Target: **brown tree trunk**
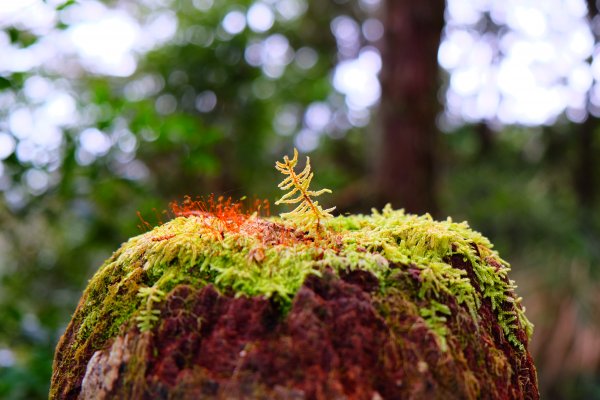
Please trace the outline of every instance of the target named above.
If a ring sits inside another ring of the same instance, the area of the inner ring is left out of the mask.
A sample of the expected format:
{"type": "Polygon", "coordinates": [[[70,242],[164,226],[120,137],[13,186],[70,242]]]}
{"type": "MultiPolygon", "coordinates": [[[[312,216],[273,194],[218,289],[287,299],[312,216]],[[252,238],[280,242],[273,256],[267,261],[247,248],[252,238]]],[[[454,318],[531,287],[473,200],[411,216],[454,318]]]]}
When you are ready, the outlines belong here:
{"type": "MultiPolygon", "coordinates": [[[[577,151],[578,155],[574,173],[574,183],[579,205],[583,213],[584,221],[589,222],[589,217],[586,213],[593,207],[597,193],[597,166],[595,150],[596,133],[599,127],[599,120],[590,114],[585,122],[581,124],[578,133],[578,142],[577,151]]],[[[596,41],[599,39],[598,30],[595,26],[599,15],[597,5],[595,0],[587,0],[588,10],[588,17],[591,24],[591,29],[596,41]]],[[[589,103],[589,93],[587,102],[589,103]]],[[[592,59],[588,60],[591,64],[592,59]]]]}
{"type": "Polygon", "coordinates": [[[379,203],[391,202],[395,207],[404,207],[407,211],[420,213],[425,212],[435,213],[437,209],[435,191],[436,174],[435,169],[437,130],[435,120],[439,107],[436,96],[439,85],[437,54],[444,22],[443,16],[445,4],[443,0],[428,1],[390,0],[386,3],[384,19],[385,29],[385,38],[383,46],[382,101],[382,134],[376,169],[376,195],[379,203]]]}
{"type": "Polygon", "coordinates": [[[588,221],[589,217],[586,213],[595,205],[596,189],[596,166],[594,150],[595,133],[598,127],[598,120],[590,114],[587,120],[579,126],[579,131],[575,133],[579,136],[577,150],[578,155],[574,172],[574,184],[579,206],[580,206],[585,221],[588,221]]]}

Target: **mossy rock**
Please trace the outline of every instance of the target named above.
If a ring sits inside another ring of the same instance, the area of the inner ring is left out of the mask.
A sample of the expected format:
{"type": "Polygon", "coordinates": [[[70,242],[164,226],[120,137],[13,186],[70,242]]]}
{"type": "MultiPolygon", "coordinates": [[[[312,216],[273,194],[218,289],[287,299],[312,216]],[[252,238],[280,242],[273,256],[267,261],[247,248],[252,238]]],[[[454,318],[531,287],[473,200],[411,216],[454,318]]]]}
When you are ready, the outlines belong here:
{"type": "Polygon", "coordinates": [[[90,282],[56,350],[50,396],[54,399],[234,399],[539,399],[535,368],[527,348],[532,330],[508,277],[509,267],[492,248],[489,241],[463,223],[437,222],[428,216],[414,216],[388,208],[370,215],[340,216],[323,222],[317,232],[304,232],[277,218],[262,218],[233,211],[228,213],[189,212],[128,241],[103,265],[90,282]]]}

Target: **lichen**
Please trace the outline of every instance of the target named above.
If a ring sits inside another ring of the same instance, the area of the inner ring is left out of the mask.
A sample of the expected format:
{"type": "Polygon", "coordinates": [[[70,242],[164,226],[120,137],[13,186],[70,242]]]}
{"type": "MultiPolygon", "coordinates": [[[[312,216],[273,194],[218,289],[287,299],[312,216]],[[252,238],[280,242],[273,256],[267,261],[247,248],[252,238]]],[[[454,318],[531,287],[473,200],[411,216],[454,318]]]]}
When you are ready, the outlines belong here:
{"type": "MultiPolygon", "coordinates": [[[[511,266],[498,256],[487,239],[464,224],[451,221],[435,222],[429,215],[415,216],[387,206],[381,211],[373,210],[371,215],[340,216],[320,221],[322,228],[318,233],[304,232],[281,218],[261,218],[256,214],[242,215],[237,211],[218,214],[208,212],[189,212],[125,242],[91,279],[69,328],[75,333],[63,339],[70,350],[56,359],[54,368],[81,375],[92,353],[102,348],[112,338],[138,324],[141,331],[149,331],[158,320],[157,303],[176,286],[184,284],[199,288],[212,284],[219,292],[237,297],[262,297],[276,306],[282,316],[288,312],[295,297],[307,278],[331,272],[339,276],[354,271],[366,271],[376,277],[378,297],[383,298],[400,290],[411,289],[410,302],[418,307],[414,313],[415,321],[421,320],[443,354],[449,348],[448,340],[459,340],[449,336],[449,324],[457,307],[478,327],[483,307],[492,311],[506,341],[521,354],[533,330],[516,295],[514,282],[507,277],[511,266]],[[463,261],[464,268],[457,268],[453,260],[463,261]]],[[[465,380],[474,399],[479,391],[477,381],[465,370],[465,380]]],[[[68,392],[76,389],[67,385],[60,389],[53,383],[54,397],[60,397],[56,391],[68,392]]],[[[492,368],[505,369],[502,361],[492,363],[492,368]]]]}

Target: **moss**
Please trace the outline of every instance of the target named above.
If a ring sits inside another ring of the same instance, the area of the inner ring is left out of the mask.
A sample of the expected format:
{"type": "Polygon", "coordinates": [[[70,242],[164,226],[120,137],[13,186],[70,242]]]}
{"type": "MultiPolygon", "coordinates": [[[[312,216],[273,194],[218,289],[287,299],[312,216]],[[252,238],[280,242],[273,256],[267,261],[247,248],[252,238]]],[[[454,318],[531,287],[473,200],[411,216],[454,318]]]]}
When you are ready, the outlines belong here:
{"type": "MultiPolygon", "coordinates": [[[[76,392],[78,383],[70,377],[59,375],[62,370],[81,377],[93,351],[104,348],[111,339],[139,323],[143,331],[161,323],[154,309],[160,307],[162,296],[149,297],[149,293],[168,293],[178,285],[185,284],[198,288],[211,284],[222,293],[235,296],[262,297],[273,303],[282,316],[288,312],[296,295],[309,276],[321,277],[328,270],[339,276],[356,271],[366,271],[377,279],[376,291],[382,300],[391,293],[395,299],[405,299],[404,307],[442,353],[460,346],[461,337],[449,333],[461,328],[456,322],[457,314],[470,321],[476,331],[482,320],[482,308],[489,310],[499,327],[503,338],[517,354],[523,354],[532,328],[514,291],[514,283],[508,279],[509,265],[498,256],[487,239],[464,223],[434,221],[431,217],[410,215],[387,206],[381,212],[374,210],[371,215],[349,215],[321,221],[323,228],[317,236],[298,231],[290,224],[277,218],[265,219],[254,216],[242,218],[236,224],[214,220],[218,217],[207,212],[178,217],[128,241],[101,267],[91,280],[69,327],[72,333],[63,338],[59,347],[63,353],[55,362],[51,397],[65,397],[65,393],[76,392]]],[[[466,365],[469,358],[452,350],[452,356],[465,359],[464,380],[471,398],[477,398],[480,392],[479,382],[466,365]]],[[[508,370],[502,360],[477,360],[498,371],[508,370]]],[[[395,306],[380,300],[381,315],[392,314],[395,306]]],[[[464,332],[466,336],[474,337],[475,332],[464,332]]]]}
{"type": "Polygon", "coordinates": [[[443,222],[436,222],[429,215],[417,216],[394,210],[388,205],[381,213],[375,210],[371,216],[357,216],[339,217],[330,222],[330,227],[342,234],[343,254],[334,254],[333,265],[340,265],[340,256],[352,259],[351,265],[368,269],[381,279],[386,287],[387,261],[407,267],[414,267],[415,278],[419,283],[418,293],[420,298],[430,300],[426,308],[420,312],[441,337],[445,331],[440,323],[444,313],[438,301],[441,295],[453,296],[458,303],[466,306],[475,321],[482,300],[489,299],[505,334],[512,344],[523,350],[523,345],[514,333],[522,327],[531,337],[533,327],[526,317],[520,303],[521,299],[514,296],[514,282],[508,280],[509,264],[500,258],[489,241],[479,233],[470,229],[467,223],[455,223],[450,219],[443,222]],[[457,254],[470,263],[475,277],[470,278],[466,270],[454,268],[447,260],[457,254]],[[384,262],[377,255],[385,256],[384,262]]]}

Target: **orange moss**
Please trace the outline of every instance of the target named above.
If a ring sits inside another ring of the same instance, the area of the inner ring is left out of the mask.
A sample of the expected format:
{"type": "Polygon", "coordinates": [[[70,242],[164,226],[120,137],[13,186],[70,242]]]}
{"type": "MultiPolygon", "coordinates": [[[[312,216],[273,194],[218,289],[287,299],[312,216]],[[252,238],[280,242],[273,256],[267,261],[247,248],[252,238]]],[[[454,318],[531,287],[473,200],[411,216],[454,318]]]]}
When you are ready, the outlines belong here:
{"type": "MultiPolygon", "coordinates": [[[[179,203],[174,201],[170,203],[170,214],[174,217],[189,217],[194,216],[202,218],[207,227],[214,233],[216,237],[224,237],[225,233],[239,233],[253,215],[257,216],[268,217],[270,213],[270,205],[268,200],[254,199],[251,202],[244,198],[236,201],[229,197],[211,195],[206,198],[198,197],[194,200],[189,196],[185,196],[183,202],[179,203]]],[[[147,226],[147,223],[142,219],[143,223],[147,226]]]]}

